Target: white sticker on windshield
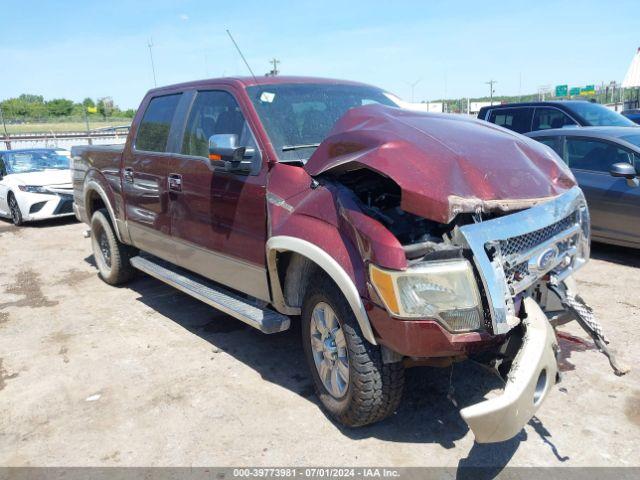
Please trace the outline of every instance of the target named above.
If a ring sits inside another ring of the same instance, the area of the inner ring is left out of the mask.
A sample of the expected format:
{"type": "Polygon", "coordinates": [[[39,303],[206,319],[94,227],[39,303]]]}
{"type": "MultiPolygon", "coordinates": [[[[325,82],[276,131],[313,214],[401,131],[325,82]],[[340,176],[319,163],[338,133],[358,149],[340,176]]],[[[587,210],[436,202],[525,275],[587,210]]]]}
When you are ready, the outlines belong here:
{"type": "Polygon", "coordinates": [[[275,93],[271,92],[265,92],[262,92],[260,97],[260,101],[266,103],[272,103],[275,97],[275,93]]]}

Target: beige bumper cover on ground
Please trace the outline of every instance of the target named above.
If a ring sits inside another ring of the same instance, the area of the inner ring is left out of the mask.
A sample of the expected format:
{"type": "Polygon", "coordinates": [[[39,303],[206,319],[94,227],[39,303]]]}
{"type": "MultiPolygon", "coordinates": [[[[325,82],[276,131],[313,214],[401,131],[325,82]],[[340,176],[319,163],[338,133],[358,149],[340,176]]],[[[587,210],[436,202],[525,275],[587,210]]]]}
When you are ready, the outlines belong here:
{"type": "Polygon", "coordinates": [[[523,321],[525,332],[522,346],[514,361],[503,393],[499,396],[462,409],[461,415],[473,432],[478,443],[487,443],[505,441],[515,436],[532,417],[544,400],[551,387],[555,384],[557,372],[557,363],[554,350],[556,339],[555,333],[542,310],[533,299],[527,297],[524,301],[527,316],[523,321]]]}

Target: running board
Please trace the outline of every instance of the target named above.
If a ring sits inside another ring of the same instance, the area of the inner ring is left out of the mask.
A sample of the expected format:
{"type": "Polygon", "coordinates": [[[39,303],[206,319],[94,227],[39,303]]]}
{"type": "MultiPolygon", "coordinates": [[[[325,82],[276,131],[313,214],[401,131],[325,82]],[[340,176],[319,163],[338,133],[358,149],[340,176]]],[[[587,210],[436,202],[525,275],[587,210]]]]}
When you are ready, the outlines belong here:
{"type": "Polygon", "coordinates": [[[240,320],[249,325],[267,334],[281,332],[287,330],[290,325],[290,318],[270,309],[261,307],[258,300],[252,301],[229,291],[212,281],[157,258],[144,255],[131,258],[130,263],[137,269],[144,272],[217,309],[240,320]]]}

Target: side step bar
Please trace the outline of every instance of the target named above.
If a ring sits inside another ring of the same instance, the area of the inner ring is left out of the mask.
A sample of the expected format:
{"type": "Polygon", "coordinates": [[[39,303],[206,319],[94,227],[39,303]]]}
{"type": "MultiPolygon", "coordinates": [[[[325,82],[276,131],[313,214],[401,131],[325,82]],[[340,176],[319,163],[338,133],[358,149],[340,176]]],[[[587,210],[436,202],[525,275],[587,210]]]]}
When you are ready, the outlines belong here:
{"type": "Polygon", "coordinates": [[[287,330],[290,325],[290,318],[268,308],[262,308],[259,304],[229,291],[212,281],[157,258],[144,255],[131,258],[131,264],[136,268],[225,313],[230,315],[267,334],[281,332],[287,330]]]}

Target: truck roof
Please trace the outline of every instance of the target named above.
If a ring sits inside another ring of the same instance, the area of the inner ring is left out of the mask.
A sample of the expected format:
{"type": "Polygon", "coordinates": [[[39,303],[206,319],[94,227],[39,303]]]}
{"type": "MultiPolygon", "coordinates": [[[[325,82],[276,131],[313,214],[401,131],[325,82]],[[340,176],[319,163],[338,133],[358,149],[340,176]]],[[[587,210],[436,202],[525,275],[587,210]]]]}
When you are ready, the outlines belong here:
{"type": "Polygon", "coordinates": [[[185,88],[183,89],[205,86],[211,84],[225,84],[242,88],[259,85],[265,85],[288,84],[294,83],[303,84],[325,84],[370,86],[363,83],[351,81],[318,77],[296,76],[259,76],[255,77],[245,76],[239,76],[237,77],[225,77],[205,79],[169,85],[152,89],[148,93],[154,93],[161,92],[165,90],[174,90],[177,88],[185,88]]]}

